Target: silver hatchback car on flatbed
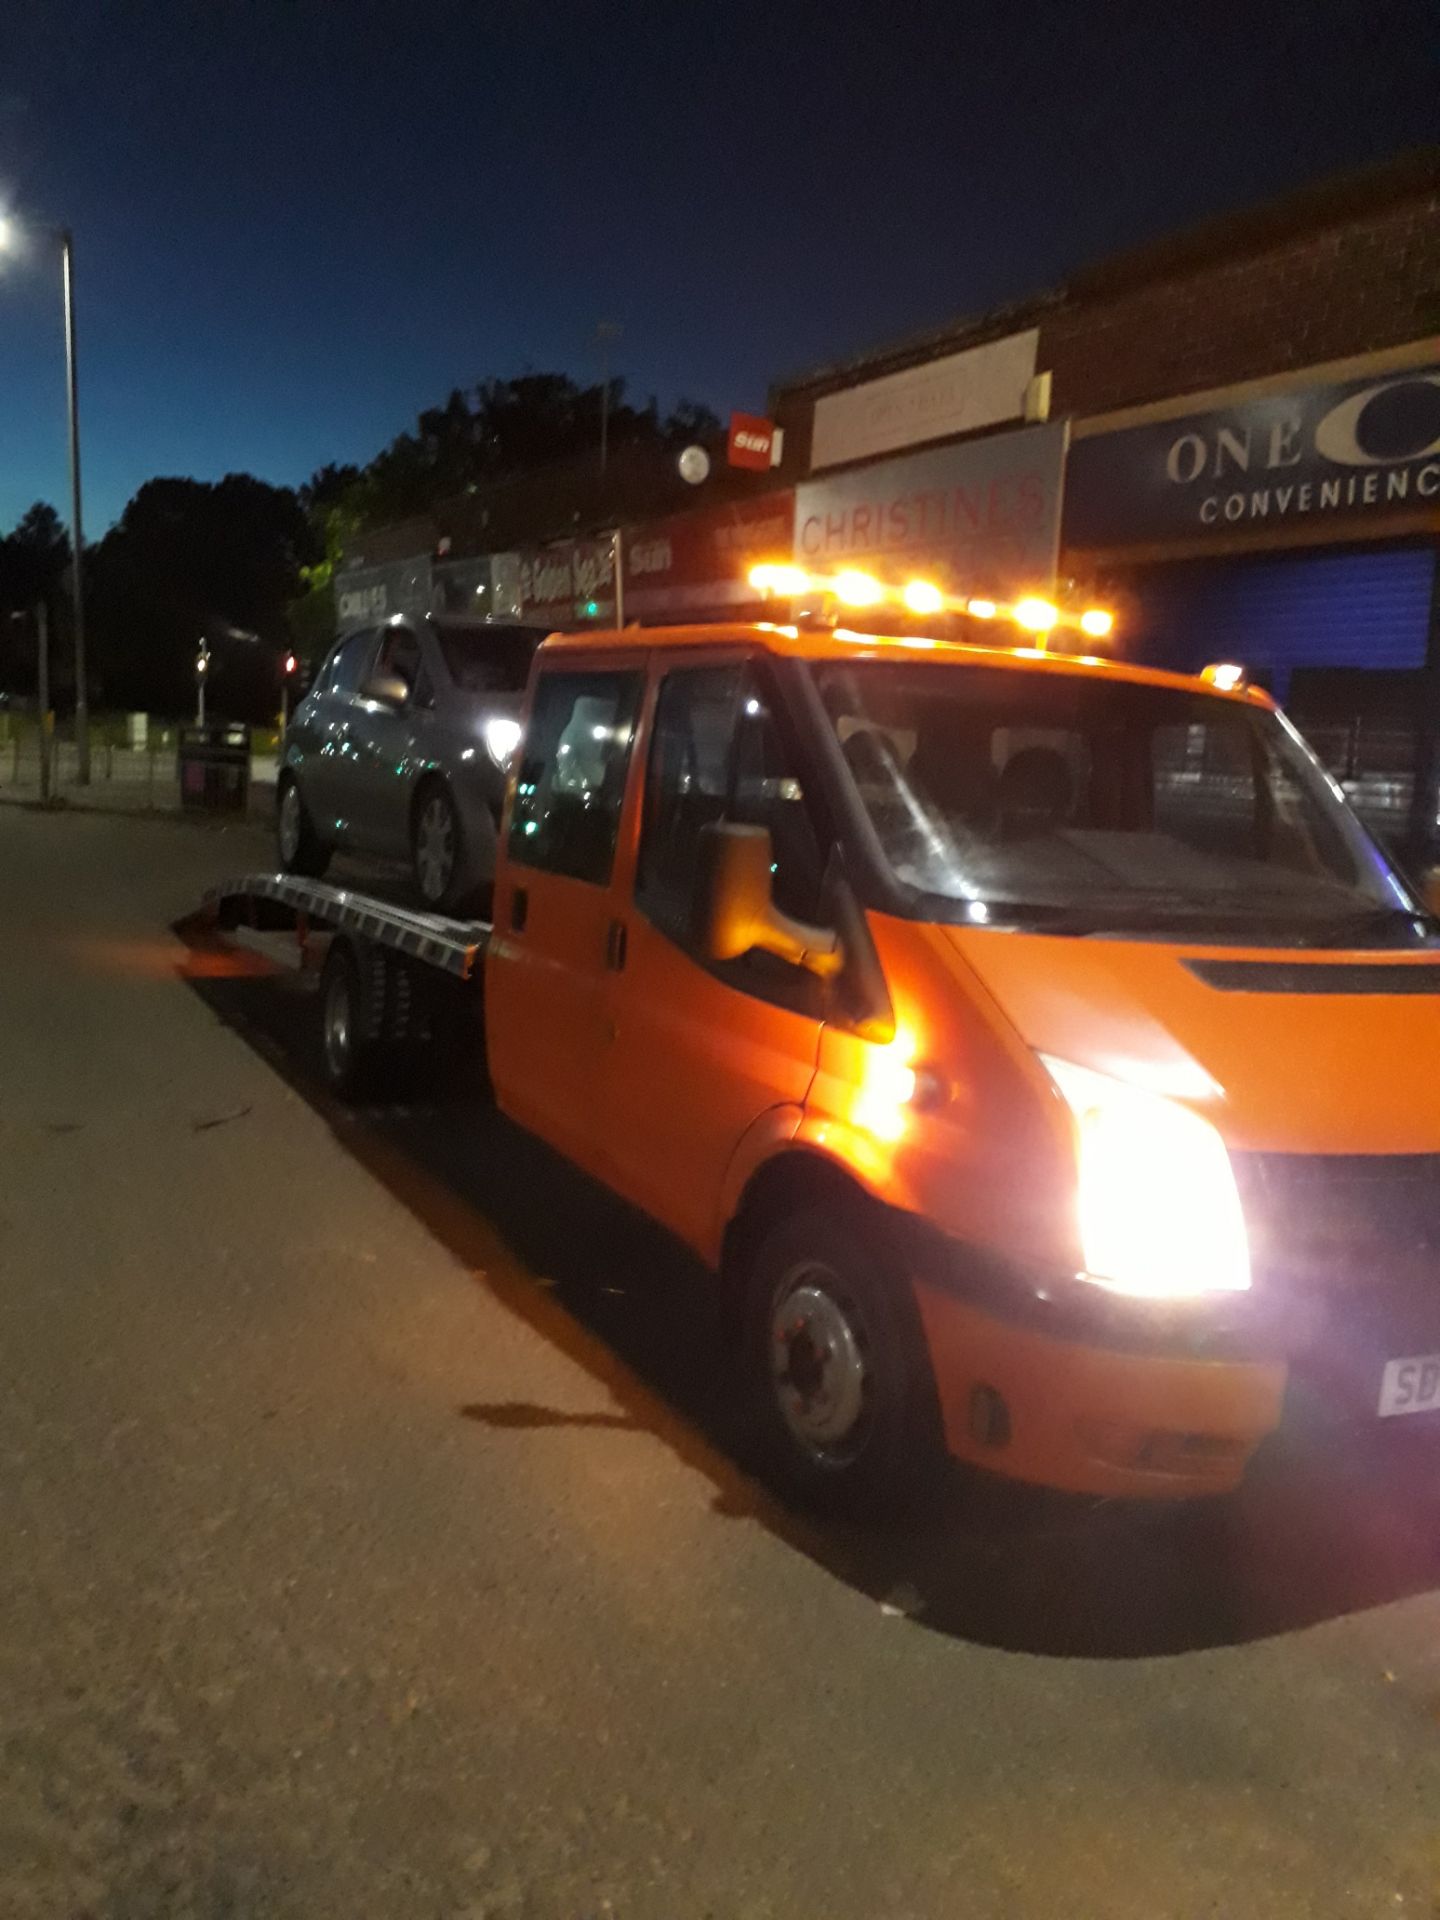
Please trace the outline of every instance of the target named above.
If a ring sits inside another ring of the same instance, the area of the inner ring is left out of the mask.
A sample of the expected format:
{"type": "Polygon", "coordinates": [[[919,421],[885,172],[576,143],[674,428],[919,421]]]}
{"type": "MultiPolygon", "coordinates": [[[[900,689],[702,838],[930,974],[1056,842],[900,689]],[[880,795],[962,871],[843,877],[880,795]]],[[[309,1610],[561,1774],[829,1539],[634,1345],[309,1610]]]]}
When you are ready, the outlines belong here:
{"type": "Polygon", "coordinates": [[[427,908],[455,913],[483,909],[493,877],[498,822],[530,664],[545,630],[433,613],[347,634],[337,642],[286,729],[277,781],[277,838],[280,863],[288,872],[318,877],[337,848],[410,864],[417,890],[427,908]]]}

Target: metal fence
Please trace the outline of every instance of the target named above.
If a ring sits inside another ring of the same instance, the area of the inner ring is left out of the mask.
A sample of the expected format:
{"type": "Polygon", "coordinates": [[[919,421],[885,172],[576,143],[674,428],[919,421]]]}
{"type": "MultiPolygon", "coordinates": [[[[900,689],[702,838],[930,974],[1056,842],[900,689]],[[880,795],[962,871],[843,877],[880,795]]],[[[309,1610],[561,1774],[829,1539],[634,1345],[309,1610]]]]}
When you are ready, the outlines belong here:
{"type": "MultiPolygon", "coordinates": [[[[89,787],[78,785],[78,748],[72,737],[55,737],[51,745],[51,797],[79,800],[127,811],[175,811],[180,805],[177,728],[172,726],[153,730],[145,747],[135,748],[104,737],[92,738],[89,787]]],[[[40,800],[41,796],[41,757],[39,729],[34,725],[12,725],[0,731],[0,798],[40,800]]],[[[274,755],[259,751],[252,757],[250,812],[264,814],[273,803],[274,755]]]]}

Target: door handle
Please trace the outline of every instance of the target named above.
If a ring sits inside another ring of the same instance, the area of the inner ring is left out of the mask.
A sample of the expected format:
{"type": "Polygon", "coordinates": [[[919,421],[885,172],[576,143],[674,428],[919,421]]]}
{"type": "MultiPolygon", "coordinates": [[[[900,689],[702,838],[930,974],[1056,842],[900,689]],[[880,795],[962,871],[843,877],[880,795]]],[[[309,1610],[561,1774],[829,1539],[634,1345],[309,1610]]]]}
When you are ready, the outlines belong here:
{"type": "Polygon", "coordinates": [[[608,970],[617,972],[623,970],[626,960],[628,945],[628,938],[626,922],[616,919],[611,922],[607,932],[605,955],[605,963],[608,970]]]}

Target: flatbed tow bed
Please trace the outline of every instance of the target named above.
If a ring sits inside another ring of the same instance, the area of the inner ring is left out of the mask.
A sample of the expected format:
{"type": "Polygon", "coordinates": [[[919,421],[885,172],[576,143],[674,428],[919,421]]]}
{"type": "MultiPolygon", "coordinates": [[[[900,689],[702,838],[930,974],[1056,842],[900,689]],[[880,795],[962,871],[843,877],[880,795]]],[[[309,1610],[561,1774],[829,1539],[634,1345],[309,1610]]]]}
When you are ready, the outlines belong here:
{"type": "Polygon", "coordinates": [[[352,887],[278,872],[249,874],[219,882],[202,896],[202,917],[219,930],[294,931],[305,968],[320,963],[322,1046],[326,1074],[334,1090],[348,1098],[371,1092],[395,1069],[411,1062],[446,1029],[461,1023],[477,1038],[477,1068],[483,1064],[483,1025],[477,1016],[491,923],[478,919],[458,920],[412,908],[352,887]]]}

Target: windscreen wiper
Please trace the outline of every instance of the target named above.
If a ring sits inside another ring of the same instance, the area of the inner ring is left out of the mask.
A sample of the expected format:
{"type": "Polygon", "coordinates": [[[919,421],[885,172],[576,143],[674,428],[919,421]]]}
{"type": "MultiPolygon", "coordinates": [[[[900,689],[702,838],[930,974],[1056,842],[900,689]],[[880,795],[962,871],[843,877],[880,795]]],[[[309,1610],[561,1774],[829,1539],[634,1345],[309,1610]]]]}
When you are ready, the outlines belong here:
{"type": "Polygon", "coordinates": [[[1341,946],[1357,943],[1368,944],[1367,935],[1405,932],[1415,938],[1422,939],[1433,936],[1435,929],[1424,913],[1417,909],[1377,906],[1327,919],[1303,937],[1297,937],[1297,944],[1341,946]]]}

